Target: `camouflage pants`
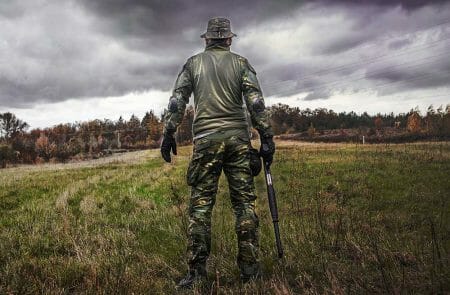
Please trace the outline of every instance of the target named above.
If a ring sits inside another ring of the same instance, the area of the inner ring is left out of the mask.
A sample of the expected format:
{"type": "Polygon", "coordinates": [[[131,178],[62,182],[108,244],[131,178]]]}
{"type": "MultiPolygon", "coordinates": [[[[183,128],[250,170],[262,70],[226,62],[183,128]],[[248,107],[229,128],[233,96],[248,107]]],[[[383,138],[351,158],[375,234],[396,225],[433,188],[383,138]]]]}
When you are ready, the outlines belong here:
{"type": "Polygon", "coordinates": [[[237,260],[242,276],[253,276],[259,272],[258,253],[258,218],[255,212],[255,202],[256,198],[254,184],[249,165],[249,139],[246,131],[240,130],[230,130],[215,133],[194,141],[194,153],[187,172],[187,183],[192,187],[189,210],[188,245],[188,263],[191,269],[204,268],[211,249],[211,214],[215,201],[219,177],[223,169],[227,178],[232,206],[236,219],[235,228],[238,240],[238,255],[237,260]]]}

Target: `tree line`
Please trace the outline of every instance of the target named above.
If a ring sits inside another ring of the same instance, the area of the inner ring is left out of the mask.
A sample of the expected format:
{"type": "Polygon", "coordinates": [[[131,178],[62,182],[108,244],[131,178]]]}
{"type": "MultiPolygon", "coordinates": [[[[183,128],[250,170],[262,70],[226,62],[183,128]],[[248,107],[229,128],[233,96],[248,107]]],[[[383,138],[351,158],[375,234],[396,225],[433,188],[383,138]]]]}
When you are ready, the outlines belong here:
{"type": "MultiPolygon", "coordinates": [[[[127,121],[121,117],[116,121],[107,119],[82,122],[61,124],[46,128],[36,128],[28,131],[29,125],[9,112],[0,114],[0,167],[4,167],[9,163],[38,163],[51,161],[56,162],[65,162],[69,160],[79,160],[100,157],[107,153],[141,149],[155,148],[159,146],[163,127],[163,116],[158,116],[152,111],[148,111],[141,120],[133,114],[127,121]]],[[[363,127],[380,130],[386,127],[404,129],[411,133],[421,133],[431,135],[450,135],[450,104],[445,109],[441,106],[436,109],[431,105],[423,116],[418,108],[411,110],[407,113],[396,114],[392,113],[371,115],[366,112],[359,114],[352,112],[337,112],[325,108],[309,109],[302,109],[282,104],[272,105],[268,111],[275,135],[308,132],[314,133],[322,130],[359,128],[363,127]]],[[[194,118],[194,108],[190,105],[186,110],[186,114],[176,134],[177,141],[181,144],[186,144],[192,141],[192,125],[194,118]]]]}
{"type": "Polygon", "coordinates": [[[278,104],[270,107],[270,116],[273,129],[275,134],[284,134],[304,132],[313,127],[317,131],[323,130],[338,129],[348,129],[364,127],[379,129],[385,127],[408,128],[408,119],[415,116],[419,119],[418,124],[412,132],[427,132],[432,134],[447,132],[450,125],[449,119],[450,113],[450,105],[447,105],[445,109],[442,105],[435,109],[433,105],[429,106],[426,113],[423,116],[417,107],[406,113],[395,114],[392,112],[388,114],[381,114],[371,115],[366,112],[359,114],[352,111],[336,113],[335,111],[324,108],[319,108],[312,110],[308,108],[304,109],[293,107],[283,104],[278,104]]]}
{"type": "Polygon", "coordinates": [[[83,122],[60,124],[47,128],[38,128],[28,131],[29,125],[11,113],[0,114],[0,166],[4,166],[8,163],[38,163],[51,161],[58,162],[65,162],[70,159],[77,160],[100,157],[107,153],[118,152],[128,150],[144,149],[157,147],[162,133],[162,119],[152,111],[148,111],[141,120],[133,114],[127,121],[121,117],[115,121],[108,119],[83,122]]]}

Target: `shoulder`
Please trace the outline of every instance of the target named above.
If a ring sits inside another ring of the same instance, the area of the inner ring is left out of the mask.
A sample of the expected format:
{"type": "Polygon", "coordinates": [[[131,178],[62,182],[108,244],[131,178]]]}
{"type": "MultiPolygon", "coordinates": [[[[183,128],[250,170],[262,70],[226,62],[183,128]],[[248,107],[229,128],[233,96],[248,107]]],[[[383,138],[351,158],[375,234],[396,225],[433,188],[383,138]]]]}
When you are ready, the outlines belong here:
{"type": "Polygon", "coordinates": [[[244,57],[240,55],[233,52],[230,52],[238,61],[243,69],[249,70],[255,74],[256,74],[256,72],[254,68],[251,65],[247,58],[244,57]]]}
{"type": "Polygon", "coordinates": [[[188,58],[182,67],[180,74],[183,72],[191,70],[194,63],[198,58],[198,56],[199,54],[192,56],[188,58]]]}
{"type": "Polygon", "coordinates": [[[192,68],[194,65],[199,63],[203,58],[205,54],[205,52],[201,52],[199,53],[194,55],[188,58],[185,64],[186,67],[188,68],[192,68]]]}
{"type": "Polygon", "coordinates": [[[194,62],[195,61],[196,61],[200,59],[208,53],[205,51],[201,51],[203,52],[200,52],[194,55],[189,58],[188,57],[188,61],[194,62]]]}
{"type": "Polygon", "coordinates": [[[192,64],[192,62],[196,59],[197,55],[196,55],[189,57],[186,61],[185,65],[187,65],[187,66],[192,64]]]}
{"type": "Polygon", "coordinates": [[[234,58],[240,62],[245,63],[249,62],[248,61],[246,58],[234,52],[231,52],[230,50],[230,55],[234,56],[232,57],[234,58]]]}
{"type": "Polygon", "coordinates": [[[200,58],[201,58],[201,57],[204,53],[205,52],[200,52],[188,58],[188,62],[190,60],[194,60],[200,58]]]}

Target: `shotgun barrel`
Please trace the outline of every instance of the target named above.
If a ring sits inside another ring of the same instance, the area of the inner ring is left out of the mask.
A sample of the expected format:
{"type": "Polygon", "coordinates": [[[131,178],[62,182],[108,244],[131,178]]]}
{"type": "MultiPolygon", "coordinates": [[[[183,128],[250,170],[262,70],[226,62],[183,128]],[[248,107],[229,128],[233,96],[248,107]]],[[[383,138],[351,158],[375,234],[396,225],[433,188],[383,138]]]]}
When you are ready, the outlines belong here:
{"type": "Polygon", "coordinates": [[[280,237],[278,221],[279,221],[278,216],[278,212],[275,191],[273,185],[271,172],[270,169],[270,164],[263,160],[265,175],[265,177],[267,188],[269,207],[274,227],[275,236],[278,255],[279,259],[283,257],[283,250],[281,241],[280,237]]]}

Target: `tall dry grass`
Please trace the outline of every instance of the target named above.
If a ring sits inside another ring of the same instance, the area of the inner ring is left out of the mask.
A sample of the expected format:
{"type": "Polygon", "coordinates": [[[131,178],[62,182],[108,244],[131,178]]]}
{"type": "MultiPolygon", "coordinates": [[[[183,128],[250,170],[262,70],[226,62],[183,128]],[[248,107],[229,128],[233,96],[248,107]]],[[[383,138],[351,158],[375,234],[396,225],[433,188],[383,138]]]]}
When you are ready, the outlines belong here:
{"type": "MultiPolygon", "coordinates": [[[[233,216],[224,178],[221,178],[213,219],[213,237],[212,253],[208,262],[209,280],[188,293],[204,294],[395,293],[445,293],[450,291],[450,212],[449,207],[450,144],[445,142],[395,145],[307,144],[279,142],[273,171],[281,222],[280,226],[286,254],[284,260],[277,260],[263,176],[256,177],[258,199],[257,208],[260,219],[261,263],[264,272],[263,279],[244,285],[239,283],[236,262],[236,241],[233,216]]],[[[25,294],[47,293],[154,294],[176,294],[175,283],[186,272],[185,255],[187,220],[186,213],[189,191],[185,183],[185,172],[191,149],[186,146],[172,164],[164,164],[156,151],[148,151],[109,162],[70,166],[47,166],[43,169],[25,167],[0,170],[0,293],[25,294]]]]}

